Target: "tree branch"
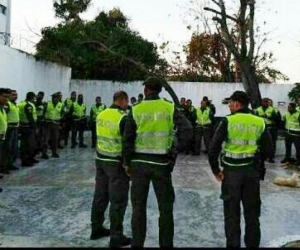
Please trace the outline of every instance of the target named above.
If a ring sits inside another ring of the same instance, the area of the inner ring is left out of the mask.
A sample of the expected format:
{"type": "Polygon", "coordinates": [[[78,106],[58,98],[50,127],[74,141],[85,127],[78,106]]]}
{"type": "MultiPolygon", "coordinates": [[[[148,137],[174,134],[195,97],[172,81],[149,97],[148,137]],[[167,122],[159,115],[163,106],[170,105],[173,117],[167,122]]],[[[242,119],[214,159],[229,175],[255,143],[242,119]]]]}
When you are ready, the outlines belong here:
{"type": "Polygon", "coordinates": [[[255,1],[250,2],[249,0],[250,3],[249,4],[250,11],[249,16],[249,37],[250,41],[248,57],[252,60],[254,56],[254,49],[255,45],[254,34],[254,21],[255,5],[255,1]]]}
{"type": "MultiPolygon", "coordinates": [[[[208,7],[204,7],[204,10],[212,12],[218,15],[221,15],[222,17],[222,13],[213,9],[208,7]]],[[[237,22],[237,19],[233,17],[226,14],[226,17],[231,20],[235,22],[237,22]]]]}
{"type": "Polygon", "coordinates": [[[136,66],[138,67],[145,72],[148,73],[149,71],[142,63],[134,60],[134,59],[121,55],[117,52],[114,51],[109,48],[104,44],[98,41],[94,41],[93,40],[89,41],[84,41],[79,44],[88,44],[97,45],[98,47],[97,49],[101,51],[101,50],[105,49],[104,50],[112,54],[113,55],[120,56],[127,61],[131,62],[132,63],[136,66]]]}

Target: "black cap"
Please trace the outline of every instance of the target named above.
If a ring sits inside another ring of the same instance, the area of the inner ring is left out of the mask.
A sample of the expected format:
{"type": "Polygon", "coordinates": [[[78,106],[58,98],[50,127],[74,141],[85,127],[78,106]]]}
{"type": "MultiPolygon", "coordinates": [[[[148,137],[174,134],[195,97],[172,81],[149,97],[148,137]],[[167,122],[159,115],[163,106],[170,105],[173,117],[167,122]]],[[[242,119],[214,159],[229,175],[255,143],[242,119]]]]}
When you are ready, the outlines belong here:
{"type": "Polygon", "coordinates": [[[55,97],[59,97],[59,94],[57,92],[55,93],[54,93],[50,96],[55,97]]]}
{"type": "Polygon", "coordinates": [[[148,86],[150,89],[155,90],[159,92],[162,90],[162,87],[166,81],[163,78],[155,76],[150,76],[152,77],[149,77],[145,80],[143,84],[144,86],[148,86]]]}
{"type": "Polygon", "coordinates": [[[239,102],[245,106],[248,106],[249,102],[249,98],[247,94],[243,91],[236,91],[230,96],[230,100],[232,101],[236,101],[239,102]]]}

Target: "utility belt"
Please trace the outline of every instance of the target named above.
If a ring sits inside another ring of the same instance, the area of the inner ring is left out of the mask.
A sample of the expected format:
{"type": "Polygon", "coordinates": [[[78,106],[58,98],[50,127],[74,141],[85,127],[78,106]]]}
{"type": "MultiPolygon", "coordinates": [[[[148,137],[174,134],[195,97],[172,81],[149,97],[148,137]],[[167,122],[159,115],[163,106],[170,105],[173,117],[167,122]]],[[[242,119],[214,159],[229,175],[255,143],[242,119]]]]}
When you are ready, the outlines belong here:
{"type": "Polygon", "coordinates": [[[20,125],[20,127],[31,127],[29,122],[21,122],[20,125]]]}
{"type": "Polygon", "coordinates": [[[73,121],[78,122],[86,120],[86,116],[80,117],[74,117],[73,115],[73,121]]]}
{"type": "Polygon", "coordinates": [[[257,156],[249,157],[241,158],[243,157],[237,158],[233,158],[226,156],[224,155],[226,154],[222,154],[221,157],[221,166],[225,169],[233,170],[236,169],[242,169],[247,168],[256,169],[258,164],[258,158],[257,156]]]}
{"type": "Polygon", "coordinates": [[[19,127],[19,123],[17,122],[15,123],[10,123],[6,124],[8,125],[8,128],[15,128],[19,127]]]}
{"type": "Polygon", "coordinates": [[[60,124],[60,120],[50,120],[49,119],[45,120],[46,125],[47,124],[51,124],[51,123],[59,125],[60,124]]]}
{"type": "Polygon", "coordinates": [[[286,129],[286,133],[289,135],[297,137],[300,137],[300,131],[294,130],[286,129]]]}
{"type": "Polygon", "coordinates": [[[205,125],[196,124],[196,126],[194,127],[199,128],[205,128],[203,129],[208,128],[206,129],[212,128],[212,124],[203,124],[205,125]]]}

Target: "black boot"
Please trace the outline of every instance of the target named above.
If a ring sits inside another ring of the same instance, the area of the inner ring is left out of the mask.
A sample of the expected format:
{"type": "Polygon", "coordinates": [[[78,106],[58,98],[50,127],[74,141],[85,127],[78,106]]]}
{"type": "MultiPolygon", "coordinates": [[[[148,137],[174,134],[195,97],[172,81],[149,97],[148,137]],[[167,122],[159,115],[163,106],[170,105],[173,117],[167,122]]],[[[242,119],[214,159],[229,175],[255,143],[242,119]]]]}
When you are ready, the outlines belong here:
{"type": "Polygon", "coordinates": [[[103,227],[95,229],[94,230],[93,228],[90,236],[90,240],[95,240],[105,237],[110,236],[110,230],[103,227]]]}
{"type": "Polygon", "coordinates": [[[123,235],[119,236],[111,236],[109,246],[111,248],[121,248],[119,247],[127,246],[131,245],[132,239],[123,235]]]}

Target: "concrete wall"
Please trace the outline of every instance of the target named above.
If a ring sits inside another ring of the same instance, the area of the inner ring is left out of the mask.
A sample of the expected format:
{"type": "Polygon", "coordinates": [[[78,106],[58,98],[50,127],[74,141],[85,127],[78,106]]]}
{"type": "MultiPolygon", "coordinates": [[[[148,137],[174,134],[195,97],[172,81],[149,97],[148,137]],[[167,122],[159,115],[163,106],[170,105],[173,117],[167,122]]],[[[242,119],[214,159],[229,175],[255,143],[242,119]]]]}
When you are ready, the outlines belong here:
{"type": "Polygon", "coordinates": [[[0,87],[7,87],[12,89],[16,89],[19,95],[18,101],[25,99],[27,92],[32,91],[36,93],[39,91],[45,91],[45,100],[51,100],[51,94],[58,91],[62,92],[63,96],[66,96],[69,92],[69,84],[71,76],[71,68],[66,67],[56,64],[44,61],[38,61],[32,56],[22,52],[18,51],[7,46],[0,45],[0,87]]]}
{"type": "Polygon", "coordinates": [[[3,44],[9,45],[10,43],[10,36],[11,18],[11,1],[9,0],[0,0],[0,45],[5,45],[3,44]],[[1,6],[7,7],[6,8],[5,13],[2,13],[2,9],[1,6]]]}
{"type": "MultiPolygon", "coordinates": [[[[208,96],[209,98],[216,107],[216,116],[225,116],[229,111],[228,106],[220,103],[225,97],[229,97],[235,90],[243,90],[243,87],[241,83],[208,83],[170,82],[171,86],[177,94],[179,99],[185,97],[192,100],[194,106],[199,107],[203,96],[208,96]]],[[[112,97],[115,91],[120,90],[126,91],[130,97],[133,96],[137,97],[138,93],[143,93],[143,89],[142,82],[135,82],[125,83],[106,81],[71,80],[70,87],[70,92],[75,91],[79,94],[83,94],[84,100],[89,108],[95,101],[95,96],[101,96],[102,100],[106,105],[110,105],[112,102],[112,97]]],[[[288,92],[295,86],[292,84],[261,84],[260,87],[262,97],[268,97],[273,99],[274,105],[278,106],[278,101],[279,102],[286,102],[285,106],[279,106],[281,113],[286,111],[289,100],[287,96],[288,92]]],[[[164,91],[161,94],[162,97],[166,97],[167,99],[171,99],[168,93],[164,91]]]]}

